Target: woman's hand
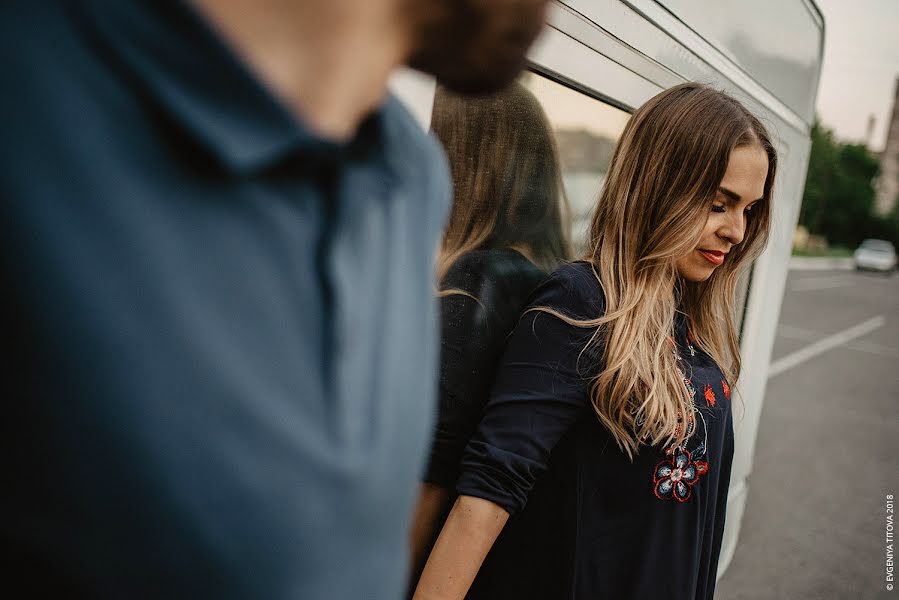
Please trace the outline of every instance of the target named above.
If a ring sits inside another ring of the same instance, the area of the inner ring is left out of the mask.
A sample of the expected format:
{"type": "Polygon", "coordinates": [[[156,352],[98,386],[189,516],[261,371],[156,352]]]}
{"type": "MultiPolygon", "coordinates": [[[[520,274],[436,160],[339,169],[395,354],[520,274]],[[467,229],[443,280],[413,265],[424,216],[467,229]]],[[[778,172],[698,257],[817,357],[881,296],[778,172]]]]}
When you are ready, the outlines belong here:
{"type": "Polygon", "coordinates": [[[470,496],[460,496],[456,501],[436,542],[419,581],[413,600],[462,600],[469,589],[483,561],[508,519],[509,514],[506,510],[490,501],[470,496]]]}

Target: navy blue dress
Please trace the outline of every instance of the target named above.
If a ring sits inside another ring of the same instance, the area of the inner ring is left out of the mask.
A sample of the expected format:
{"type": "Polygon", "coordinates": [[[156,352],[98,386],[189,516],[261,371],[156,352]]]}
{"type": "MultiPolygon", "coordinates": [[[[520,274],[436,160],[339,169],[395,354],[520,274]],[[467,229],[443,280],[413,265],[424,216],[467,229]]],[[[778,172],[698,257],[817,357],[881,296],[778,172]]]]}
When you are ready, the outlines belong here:
{"type": "MultiPolygon", "coordinates": [[[[472,599],[613,600],[660,598],[675,599],[713,599],[733,453],[733,430],[729,387],[716,363],[697,347],[691,352],[683,319],[674,322],[674,337],[699,409],[696,433],[690,438],[685,452],[666,453],[663,448],[643,446],[632,464],[597,418],[589,401],[589,383],[600,362],[601,349],[581,353],[593,331],[569,325],[544,312],[526,312],[508,342],[483,418],[462,459],[457,493],[487,499],[510,511],[511,518],[484,563],[467,597],[472,599]]],[[[572,263],[558,270],[533,293],[528,306],[547,306],[576,318],[595,318],[605,309],[601,288],[587,263],[572,263]]]]}
{"type": "Polygon", "coordinates": [[[427,469],[424,480],[452,490],[458,478],[462,454],[477,425],[489,397],[494,376],[506,342],[532,292],[548,275],[515,250],[503,248],[488,248],[474,251],[460,257],[443,278],[441,289],[466,292],[441,297],[441,345],[438,418],[427,469]]]}

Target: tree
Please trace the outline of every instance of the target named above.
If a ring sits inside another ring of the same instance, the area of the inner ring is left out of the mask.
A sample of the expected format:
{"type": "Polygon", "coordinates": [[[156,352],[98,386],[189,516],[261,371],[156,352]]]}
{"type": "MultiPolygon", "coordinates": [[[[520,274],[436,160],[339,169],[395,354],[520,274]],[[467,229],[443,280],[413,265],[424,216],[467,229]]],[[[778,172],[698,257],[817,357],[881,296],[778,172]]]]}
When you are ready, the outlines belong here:
{"type": "Polygon", "coordinates": [[[829,243],[853,247],[867,237],[874,237],[876,232],[883,230],[880,220],[874,213],[875,192],[873,183],[879,171],[879,162],[862,144],[844,144],[836,140],[832,131],[822,126],[816,120],[811,131],[812,145],[802,207],[800,213],[800,223],[808,228],[809,232],[826,237],[829,243]]]}
{"type": "Polygon", "coordinates": [[[800,224],[804,225],[811,233],[819,234],[821,221],[826,208],[832,181],[833,170],[836,163],[837,143],[834,139],[832,131],[822,127],[816,119],[812,127],[811,134],[811,147],[807,174],[803,199],[800,212],[800,224]]]}

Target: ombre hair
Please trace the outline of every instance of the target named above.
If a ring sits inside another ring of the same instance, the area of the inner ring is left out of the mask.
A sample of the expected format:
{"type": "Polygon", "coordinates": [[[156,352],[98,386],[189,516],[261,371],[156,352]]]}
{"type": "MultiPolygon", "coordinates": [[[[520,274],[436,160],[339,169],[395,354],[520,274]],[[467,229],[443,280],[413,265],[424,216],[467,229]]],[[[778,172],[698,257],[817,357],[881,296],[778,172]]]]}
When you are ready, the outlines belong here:
{"type": "MultiPolygon", "coordinates": [[[[693,418],[692,400],[672,349],[675,314],[683,312],[694,342],[715,360],[730,384],[736,384],[741,369],[735,311],[737,281],[766,246],[771,218],[771,194],[778,159],[766,127],[737,100],[700,83],[686,83],[667,89],[649,100],[632,115],[616,148],[591,224],[585,256],[605,293],[605,314],[594,319],[578,320],[545,307],[533,309],[548,312],[569,323],[597,329],[587,347],[599,347],[602,364],[590,382],[590,399],[597,415],[632,461],[642,444],[680,445],[686,436],[684,424],[693,418]],[[757,145],[767,153],[768,167],[763,197],[748,215],[743,242],[733,247],[722,265],[704,282],[691,282],[679,278],[675,262],[697,248],[711,205],[735,147],[757,145]]],[[[583,352],[581,360],[594,353],[583,352]]]]}
{"type": "Polygon", "coordinates": [[[549,122],[537,99],[517,81],[499,93],[480,97],[461,96],[439,86],[436,93],[431,128],[444,147],[450,163],[454,194],[453,204],[437,261],[437,277],[440,282],[453,264],[466,253],[483,248],[527,249],[524,253],[539,267],[550,272],[569,255],[566,232],[567,205],[562,183],[557,149],[549,122]]]}

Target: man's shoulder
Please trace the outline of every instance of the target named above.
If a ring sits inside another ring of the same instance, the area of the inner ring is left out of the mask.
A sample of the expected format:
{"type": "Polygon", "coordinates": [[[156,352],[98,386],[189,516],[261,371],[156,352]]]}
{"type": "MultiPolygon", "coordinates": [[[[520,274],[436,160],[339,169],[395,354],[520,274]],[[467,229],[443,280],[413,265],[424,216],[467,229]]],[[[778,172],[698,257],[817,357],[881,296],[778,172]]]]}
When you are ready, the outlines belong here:
{"type": "Polygon", "coordinates": [[[77,17],[77,6],[69,6],[64,1],[31,2],[15,0],[0,3],[0,65],[4,80],[4,88],[0,98],[0,127],[5,135],[0,157],[4,161],[9,179],[33,178],[36,171],[60,170],[63,166],[48,159],[51,154],[55,161],[67,154],[86,159],[88,154],[80,150],[87,141],[101,137],[96,124],[111,121],[96,98],[109,90],[101,85],[103,69],[95,49],[87,38],[77,17]]]}
{"type": "Polygon", "coordinates": [[[448,167],[445,155],[439,143],[434,136],[426,132],[404,104],[396,97],[390,94],[385,102],[383,110],[389,157],[396,169],[405,176],[412,177],[424,175],[431,178],[437,177],[441,180],[435,183],[449,187],[448,167]]]}
{"type": "Polygon", "coordinates": [[[436,149],[438,145],[415,118],[408,108],[396,95],[389,93],[386,98],[382,107],[382,111],[387,127],[387,132],[392,142],[397,142],[410,145],[406,148],[410,154],[427,148],[436,149]]]}
{"type": "Polygon", "coordinates": [[[447,217],[452,197],[452,187],[448,162],[441,146],[434,136],[426,132],[401,101],[393,95],[389,95],[382,109],[385,137],[385,151],[388,164],[402,186],[412,193],[419,201],[414,203],[428,213],[424,218],[438,230],[442,228],[447,217]]]}
{"type": "Polygon", "coordinates": [[[0,57],[0,63],[4,68],[4,78],[12,78],[12,84],[18,84],[17,79],[26,75],[32,78],[43,76],[61,75],[52,63],[66,57],[67,48],[75,34],[68,14],[61,2],[30,2],[18,0],[0,2],[0,57]]]}

